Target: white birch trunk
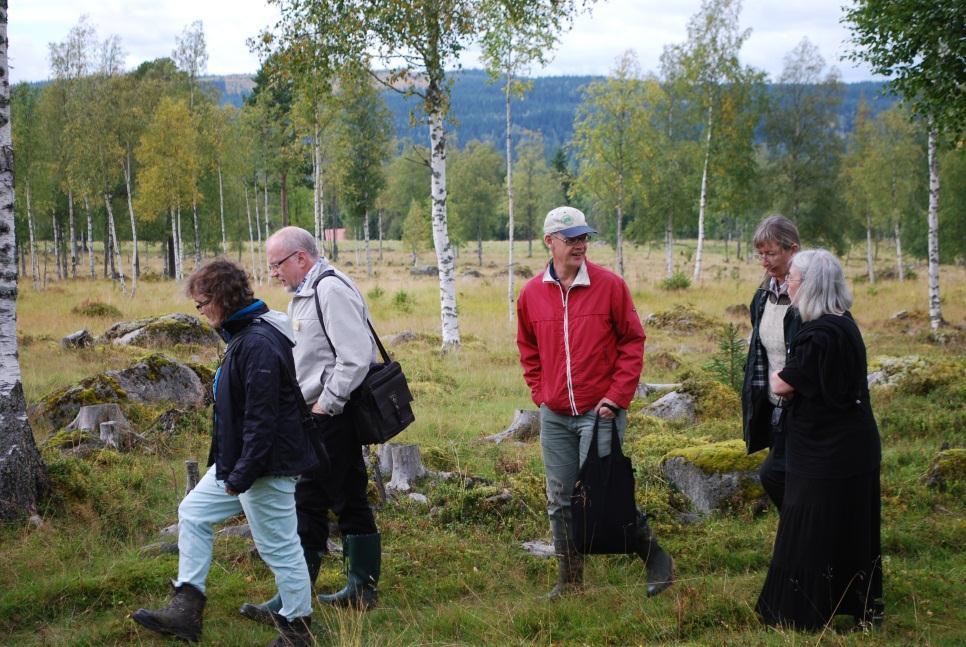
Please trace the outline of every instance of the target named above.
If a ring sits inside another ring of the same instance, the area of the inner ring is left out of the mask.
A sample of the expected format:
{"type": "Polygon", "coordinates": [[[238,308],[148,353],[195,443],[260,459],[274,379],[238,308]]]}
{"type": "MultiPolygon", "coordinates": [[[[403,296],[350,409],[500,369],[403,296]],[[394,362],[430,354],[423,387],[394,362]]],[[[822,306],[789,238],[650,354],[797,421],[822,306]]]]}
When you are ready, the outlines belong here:
{"type": "Polygon", "coordinates": [[[93,244],[93,220],[92,211],[90,205],[89,199],[85,194],[84,198],[84,202],[87,219],[87,245],[90,279],[96,279],[96,273],[93,244]]]}
{"type": "Polygon", "coordinates": [[[379,261],[383,261],[383,213],[381,209],[378,212],[377,222],[378,236],[378,257],[379,261]]]}
{"type": "Polygon", "coordinates": [[[17,349],[16,315],[17,281],[14,197],[14,157],[12,148],[7,53],[7,1],[0,4],[0,520],[10,520],[36,514],[36,502],[47,487],[46,469],[35,444],[32,431],[27,420],[17,349]]]}
{"type": "Polygon", "coordinates": [[[52,210],[51,214],[55,256],[55,263],[57,270],[57,276],[58,280],[62,280],[66,277],[62,275],[60,241],[58,223],[55,210],[52,210]]]}
{"type": "Polygon", "coordinates": [[[318,114],[317,112],[314,127],[313,154],[313,208],[315,231],[315,237],[320,249],[324,256],[324,230],[322,226],[321,179],[321,157],[320,126],[318,122],[318,114]]]}
{"type": "Polygon", "coordinates": [[[122,294],[126,293],[126,287],[120,250],[116,231],[116,227],[111,202],[111,195],[105,192],[104,199],[108,217],[108,229],[114,256],[114,263],[120,284],[120,289],[122,294]]]}
{"type": "Polygon", "coordinates": [[[438,107],[429,116],[429,122],[431,146],[431,188],[433,239],[437,259],[440,288],[440,295],[442,346],[444,350],[458,348],[461,342],[460,337],[456,296],[455,277],[455,261],[454,252],[448,234],[446,203],[447,196],[445,170],[446,157],[445,136],[443,123],[444,115],[438,107]]]}
{"type": "Polygon", "coordinates": [[[199,217],[197,205],[197,201],[193,199],[192,204],[193,225],[194,233],[194,252],[195,262],[194,269],[196,270],[201,266],[202,260],[200,237],[200,230],[199,217]]]}
{"type": "Polygon", "coordinates": [[[512,76],[508,68],[505,90],[506,136],[506,152],[507,168],[506,177],[508,208],[508,280],[507,287],[508,321],[512,324],[515,316],[514,261],[514,199],[512,179],[512,153],[511,88],[512,76]]]}
{"type": "Polygon", "coordinates": [[[253,279],[260,284],[259,275],[256,269],[256,258],[254,238],[252,226],[251,210],[250,207],[247,186],[244,187],[246,211],[249,235],[250,251],[250,257],[253,279]]]}
{"type": "Polygon", "coordinates": [[[136,220],[133,205],[131,186],[131,166],[130,153],[125,157],[124,171],[127,202],[131,226],[133,251],[132,252],[132,285],[130,295],[133,299],[137,291],[140,268],[138,242],[136,220]]]}
{"type": "Polygon", "coordinates": [[[176,281],[181,281],[181,267],[179,243],[178,239],[179,233],[178,220],[180,219],[179,210],[172,208],[170,212],[172,237],[171,237],[173,252],[171,255],[174,265],[174,276],[176,281]]]}
{"type": "Polygon", "coordinates": [[[269,205],[268,175],[266,171],[263,189],[264,201],[264,236],[266,240],[270,237],[269,205]]]}
{"type": "Polygon", "coordinates": [[[222,253],[226,258],[228,254],[227,247],[227,241],[225,223],[223,184],[223,178],[221,165],[218,162],[217,169],[219,188],[219,198],[220,220],[222,239],[222,253]]]}
{"type": "Polygon", "coordinates": [[[71,256],[71,278],[76,279],[77,275],[78,254],[76,230],[74,210],[74,202],[71,188],[68,188],[68,199],[69,229],[71,256]]]}
{"type": "Polygon", "coordinates": [[[938,221],[940,179],[937,152],[938,131],[931,123],[928,139],[929,186],[928,229],[928,287],[930,324],[932,329],[938,329],[943,323],[941,308],[939,280],[939,260],[938,221]]]}
{"type": "Polygon", "coordinates": [[[897,213],[894,223],[894,234],[896,253],[897,273],[898,279],[900,282],[905,280],[903,256],[902,251],[900,218],[897,213]]]}
{"type": "Polygon", "coordinates": [[[706,147],[706,153],[703,168],[699,204],[698,235],[694,269],[692,281],[696,284],[700,279],[703,254],[704,236],[704,231],[707,197],[707,188],[708,170],[711,151],[712,129],[712,109],[713,105],[709,103],[708,112],[706,147]]]}
{"type": "MultiPolygon", "coordinates": [[[[262,253],[262,240],[260,218],[259,212],[257,178],[253,183],[255,214],[255,224],[258,255],[260,269],[264,268],[267,266],[261,263],[262,253]]],[[[261,286],[261,278],[259,278],[259,283],[261,286]]]]}
{"type": "Polygon", "coordinates": [[[28,232],[30,243],[31,272],[33,285],[35,290],[40,290],[39,277],[39,266],[38,253],[31,204],[31,196],[29,182],[25,187],[26,208],[28,224],[28,232]]]}
{"type": "Polygon", "coordinates": [[[364,216],[365,220],[364,225],[364,235],[365,253],[367,272],[367,277],[372,278],[372,260],[370,244],[369,213],[367,209],[364,216]]]}
{"type": "Polygon", "coordinates": [[[667,219],[665,233],[666,274],[669,279],[674,274],[673,252],[673,223],[672,216],[669,212],[667,219]]]}
{"type": "Polygon", "coordinates": [[[867,266],[868,280],[870,284],[875,284],[874,258],[873,249],[871,212],[867,212],[866,217],[867,248],[866,252],[867,260],[867,266]]]}
{"type": "Polygon", "coordinates": [[[624,188],[624,180],[623,175],[620,175],[618,185],[618,197],[616,213],[616,260],[617,272],[622,278],[624,275],[623,240],[622,224],[623,218],[624,188]]]}

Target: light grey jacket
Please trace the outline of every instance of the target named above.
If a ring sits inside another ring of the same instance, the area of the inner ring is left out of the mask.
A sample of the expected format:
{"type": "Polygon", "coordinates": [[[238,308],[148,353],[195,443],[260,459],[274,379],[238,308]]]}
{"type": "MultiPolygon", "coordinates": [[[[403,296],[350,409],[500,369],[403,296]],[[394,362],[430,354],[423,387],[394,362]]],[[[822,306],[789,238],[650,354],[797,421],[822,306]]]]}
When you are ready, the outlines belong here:
{"type": "Polygon", "coordinates": [[[337,274],[348,281],[352,289],[333,275],[320,281],[317,288],[325,329],[337,353],[329,346],[317,315],[312,286],[318,276],[332,267],[323,257],[307,274],[300,288],[294,294],[288,308],[296,343],[293,351],[297,376],[305,401],[311,407],[317,400],[322,410],[332,415],[340,415],[352,391],[363,381],[371,362],[378,361],[378,352],[367,323],[368,311],[364,299],[349,277],[337,270],[337,274]]]}

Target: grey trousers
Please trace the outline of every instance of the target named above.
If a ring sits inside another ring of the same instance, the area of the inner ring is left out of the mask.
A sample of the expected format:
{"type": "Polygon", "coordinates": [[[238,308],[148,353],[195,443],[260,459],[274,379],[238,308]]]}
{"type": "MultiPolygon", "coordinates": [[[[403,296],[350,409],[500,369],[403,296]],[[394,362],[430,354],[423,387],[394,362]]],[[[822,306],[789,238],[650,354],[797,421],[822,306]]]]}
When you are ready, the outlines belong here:
{"type": "MultiPolygon", "coordinates": [[[[540,420],[541,424],[540,439],[546,478],[547,508],[552,532],[558,553],[563,552],[569,537],[569,527],[571,520],[570,498],[576,482],[579,470],[588,455],[596,415],[593,411],[577,416],[563,415],[553,412],[543,404],[540,408],[540,420]]],[[[598,433],[598,452],[600,456],[609,455],[611,448],[611,420],[601,418],[598,433]]],[[[627,413],[622,409],[615,419],[619,437],[622,443],[627,423],[627,413]]]]}

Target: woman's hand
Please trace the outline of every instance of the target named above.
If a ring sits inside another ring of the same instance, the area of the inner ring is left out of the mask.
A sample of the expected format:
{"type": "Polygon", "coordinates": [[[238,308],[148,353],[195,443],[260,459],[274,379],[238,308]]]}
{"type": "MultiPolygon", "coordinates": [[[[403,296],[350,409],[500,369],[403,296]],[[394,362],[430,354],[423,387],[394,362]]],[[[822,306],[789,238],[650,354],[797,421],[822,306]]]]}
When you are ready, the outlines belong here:
{"type": "Polygon", "coordinates": [[[780,379],[778,371],[773,371],[770,376],[770,386],[773,393],[780,396],[787,397],[794,394],[794,388],[781,378],[780,379]]]}

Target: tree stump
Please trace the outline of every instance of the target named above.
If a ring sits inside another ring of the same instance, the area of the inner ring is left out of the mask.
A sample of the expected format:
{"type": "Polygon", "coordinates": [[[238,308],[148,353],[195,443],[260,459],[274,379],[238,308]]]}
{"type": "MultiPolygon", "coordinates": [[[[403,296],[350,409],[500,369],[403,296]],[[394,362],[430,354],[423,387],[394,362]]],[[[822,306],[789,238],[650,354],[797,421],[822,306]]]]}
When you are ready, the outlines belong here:
{"type": "Polygon", "coordinates": [[[105,404],[86,405],[81,407],[73,421],[67,425],[67,429],[90,430],[99,430],[102,422],[117,422],[119,427],[128,427],[129,423],[126,418],[120,407],[117,403],[103,403],[105,404]]]}
{"type": "Polygon", "coordinates": [[[540,427],[540,420],[539,411],[535,410],[516,410],[514,417],[509,427],[500,433],[485,437],[485,438],[498,444],[505,440],[512,439],[520,441],[525,441],[539,437],[540,427]]]}
{"type": "Polygon", "coordinates": [[[106,447],[114,449],[120,449],[122,442],[117,424],[115,421],[107,421],[100,423],[99,427],[100,439],[106,447]]]}
{"type": "Polygon", "coordinates": [[[185,461],[185,463],[187,474],[185,497],[197,485],[200,479],[199,468],[197,460],[190,459],[185,461]]]}
{"type": "Polygon", "coordinates": [[[405,444],[388,444],[391,460],[391,471],[392,477],[386,488],[399,491],[409,491],[412,486],[412,482],[426,475],[426,470],[422,463],[418,446],[405,444]]]}

